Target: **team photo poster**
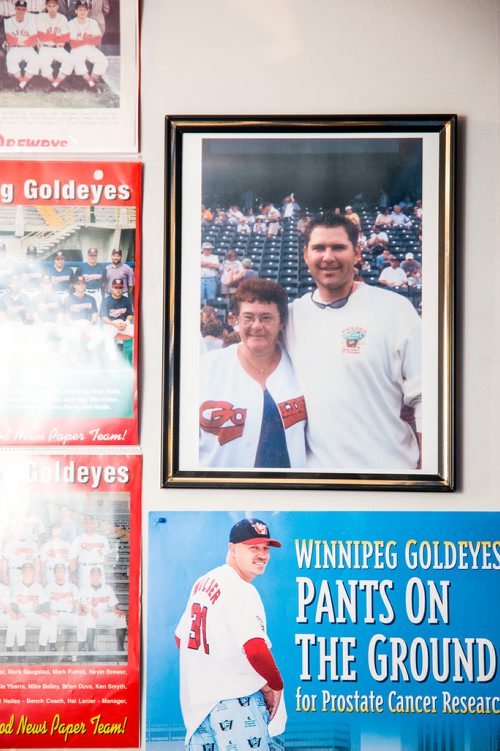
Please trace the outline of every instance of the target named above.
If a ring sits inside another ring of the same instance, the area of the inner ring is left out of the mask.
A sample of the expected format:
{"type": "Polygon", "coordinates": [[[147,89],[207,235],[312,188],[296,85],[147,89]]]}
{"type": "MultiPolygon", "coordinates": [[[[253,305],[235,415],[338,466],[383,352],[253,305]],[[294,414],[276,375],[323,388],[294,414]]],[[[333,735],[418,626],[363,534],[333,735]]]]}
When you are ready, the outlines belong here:
{"type": "MultiPolygon", "coordinates": [[[[262,598],[272,654],[283,679],[287,719],[285,731],[271,741],[276,748],[335,749],[342,751],[389,751],[444,749],[492,751],[500,742],[500,712],[498,571],[500,567],[500,517],[499,513],[338,512],[154,512],[149,514],[146,748],[181,748],[186,731],[179,699],[179,651],[173,636],[189,599],[197,609],[191,634],[199,663],[220,647],[213,629],[219,602],[231,614],[248,611],[247,601],[227,601],[222,573],[212,571],[225,562],[231,528],[243,518],[259,519],[282,548],[271,547],[268,565],[251,582],[262,598]]],[[[213,680],[205,683],[214,704],[224,697],[224,687],[217,686],[219,670],[213,668],[213,680]]],[[[259,748],[257,736],[252,747],[259,748]]],[[[262,524],[255,525],[261,535],[262,524]]]]}
{"type": "Polygon", "coordinates": [[[0,491],[2,502],[0,521],[1,569],[0,596],[0,748],[102,748],[135,747],[139,746],[140,540],[142,458],[138,455],[39,454],[3,450],[0,456],[0,491]]]}
{"type": "Polygon", "coordinates": [[[453,423],[453,256],[454,116],[374,118],[206,118],[167,118],[167,231],[165,419],[163,482],[165,486],[322,487],[450,491],[454,488],[453,423]]]}
{"type": "Polygon", "coordinates": [[[140,251],[141,165],[137,163],[3,161],[0,200],[0,345],[3,353],[0,377],[0,445],[124,446],[137,443],[137,348],[140,251]]]}
{"type": "Polygon", "coordinates": [[[2,102],[0,113],[0,155],[35,153],[41,154],[110,153],[137,153],[138,149],[139,26],[137,0],[41,0],[20,4],[7,0],[0,5],[0,95],[2,102]]]}

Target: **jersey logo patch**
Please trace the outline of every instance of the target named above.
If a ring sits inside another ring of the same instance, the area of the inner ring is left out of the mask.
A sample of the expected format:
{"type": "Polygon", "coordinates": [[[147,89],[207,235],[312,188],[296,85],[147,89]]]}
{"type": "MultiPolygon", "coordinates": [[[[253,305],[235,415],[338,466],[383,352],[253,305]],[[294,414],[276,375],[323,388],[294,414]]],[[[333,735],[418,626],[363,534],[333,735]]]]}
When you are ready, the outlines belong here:
{"type": "Polygon", "coordinates": [[[235,407],[230,402],[216,401],[205,401],[200,408],[200,427],[207,432],[216,435],[221,446],[242,436],[244,429],[247,411],[248,410],[235,407]]]}
{"type": "Polygon", "coordinates": [[[245,706],[249,706],[250,702],[250,697],[241,697],[243,698],[238,698],[238,703],[239,701],[240,706],[244,707],[245,706]]]}
{"type": "Polygon", "coordinates": [[[286,429],[298,423],[307,419],[307,413],[304,396],[300,396],[277,404],[283,421],[284,427],[286,429]]]}
{"type": "Polygon", "coordinates": [[[248,739],[248,743],[251,749],[252,748],[259,748],[261,743],[261,738],[254,737],[248,739]]]}
{"type": "Polygon", "coordinates": [[[342,334],[345,344],[343,348],[343,352],[353,354],[359,354],[361,351],[361,343],[368,331],[362,327],[358,327],[354,326],[343,330],[342,334]]]}
{"type": "Polygon", "coordinates": [[[222,731],[226,731],[231,729],[233,724],[233,720],[226,720],[218,724],[220,725],[222,731]]]}

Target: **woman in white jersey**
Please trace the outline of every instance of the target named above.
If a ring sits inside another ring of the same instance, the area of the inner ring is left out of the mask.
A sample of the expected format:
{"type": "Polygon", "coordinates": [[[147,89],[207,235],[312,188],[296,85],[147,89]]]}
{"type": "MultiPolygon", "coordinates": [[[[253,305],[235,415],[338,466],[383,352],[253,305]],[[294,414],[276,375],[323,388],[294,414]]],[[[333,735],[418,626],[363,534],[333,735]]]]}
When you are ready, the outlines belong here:
{"type": "Polygon", "coordinates": [[[201,395],[200,402],[200,432],[199,459],[201,467],[252,468],[296,468],[305,466],[305,427],[307,414],[304,399],[287,354],[280,340],[288,313],[288,302],[286,293],[280,285],[272,281],[258,278],[242,282],[237,289],[236,301],[241,342],[203,355],[200,364],[201,395]]]}

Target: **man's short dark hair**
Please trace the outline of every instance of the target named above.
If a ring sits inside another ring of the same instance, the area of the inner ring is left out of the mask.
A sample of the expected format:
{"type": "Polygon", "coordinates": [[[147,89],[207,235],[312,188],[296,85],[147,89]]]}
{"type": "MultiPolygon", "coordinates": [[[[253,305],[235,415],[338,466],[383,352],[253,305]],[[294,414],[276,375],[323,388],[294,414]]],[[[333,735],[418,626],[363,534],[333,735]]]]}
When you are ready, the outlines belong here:
{"type": "Polygon", "coordinates": [[[281,323],[285,324],[288,316],[288,297],[283,287],[276,282],[271,280],[259,278],[245,280],[239,284],[235,297],[237,312],[239,314],[241,302],[246,302],[275,303],[279,311],[281,323]]]}
{"type": "Polygon", "coordinates": [[[330,228],[343,227],[346,231],[348,237],[354,248],[358,245],[358,226],[344,216],[340,215],[336,215],[332,212],[328,212],[323,215],[312,218],[306,226],[304,234],[305,244],[309,243],[312,231],[317,227],[323,227],[330,228]]]}

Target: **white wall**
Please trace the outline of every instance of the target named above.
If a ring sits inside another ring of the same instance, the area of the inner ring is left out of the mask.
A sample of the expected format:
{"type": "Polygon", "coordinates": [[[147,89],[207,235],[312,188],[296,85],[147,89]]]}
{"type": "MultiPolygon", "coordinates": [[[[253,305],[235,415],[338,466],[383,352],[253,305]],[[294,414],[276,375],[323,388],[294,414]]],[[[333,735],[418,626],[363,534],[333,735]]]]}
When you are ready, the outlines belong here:
{"type": "Polygon", "coordinates": [[[279,508],[499,510],[500,502],[496,472],[500,465],[499,386],[500,378],[498,248],[500,237],[500,146],[500,3],[496,0],[328,0],[143,0],[142,27],[141,143],[144,166],[143,258],[142,295],[141,442],[144,454],[144,509],[214,508],[257,509],[279,508]],[[404,114],[455,113],[459,114],[457,298],[458,327],[457,458],[459,489],[455,494],[302,491],[160,490],[161,403],[164,235],[164,115],[169,114],[297,114],[404,114]]]}

